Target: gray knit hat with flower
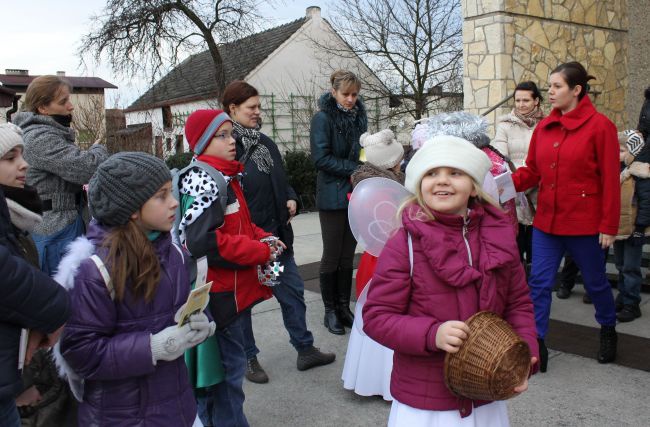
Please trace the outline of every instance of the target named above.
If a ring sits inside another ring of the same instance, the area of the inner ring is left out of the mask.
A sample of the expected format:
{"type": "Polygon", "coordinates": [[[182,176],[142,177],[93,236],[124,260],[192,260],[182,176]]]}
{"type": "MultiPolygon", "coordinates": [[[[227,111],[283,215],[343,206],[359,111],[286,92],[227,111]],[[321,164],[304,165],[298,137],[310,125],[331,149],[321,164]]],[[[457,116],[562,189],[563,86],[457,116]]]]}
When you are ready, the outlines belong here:
{"type": "Polygon", "coordinates": [[[110,157],[100,165],[90,180],[88,189],[89,207],[91,215],[101,223],[110,226],[127,224],[131,215],[139,210],[147,200],[151,198],[165,183],[171,180],[171,174],[164,161],[149,154],[138,152],[121,152],[110,157]]]}

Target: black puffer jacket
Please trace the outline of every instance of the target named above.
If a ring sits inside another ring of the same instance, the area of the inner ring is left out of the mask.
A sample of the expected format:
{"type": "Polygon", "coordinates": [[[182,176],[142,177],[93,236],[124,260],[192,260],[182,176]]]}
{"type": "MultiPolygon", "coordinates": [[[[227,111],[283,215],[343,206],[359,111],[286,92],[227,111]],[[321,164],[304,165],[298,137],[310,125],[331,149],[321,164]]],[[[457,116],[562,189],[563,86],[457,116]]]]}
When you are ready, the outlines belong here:
{"type": "Polygon", "coordinates": [[[347,194],[352,191],[350,177],[359,164],[360,145],[359,141],[360,135],[367,131],[367,119],[366,110],[360,97],[356,100],[357,111],[356,115],[342,111],[337,107],[335,98],[329,93],[325,93],[319,100],[320,111],[312,118],[310,133],[311,156],[318,171],[317,180],[317,207],[321,210],[336,210],[347,209],[348,203],[347,194]]]}
{"type": "MultiPolygon", "coordinates": [[[[274,164],[270,174],[266,174],[258,169],[254,161],[249,156],[244,165],[244,177],[242,181],[245,198],[251,214],[252,220],[256,225],[280,238],[287,246],[287,250],[292,251],[294,236],[291,224],[287,223],[289,219],[287,200],[295,200],[298,205],[298,198],[295,192],[288,182],[280,153],[277,146],[268,136],[261,134],[259,143],[268,149],[274,164]]],[[[245,152],[240,135],[236,139],[237,159],[241,160],[245,152]]]]}
{"type": "Polygon", "coordinates": [[[20,248],[13,231],[4,194],[0,189],[0,278],[0,348],[0,399],[12,398],[23,389],[18,365],[19,340],[22,327],[50,334],[63,325],[70,315],[70,299],[65,289],[43,273],[32,266],[22,258],[20,248]]]}

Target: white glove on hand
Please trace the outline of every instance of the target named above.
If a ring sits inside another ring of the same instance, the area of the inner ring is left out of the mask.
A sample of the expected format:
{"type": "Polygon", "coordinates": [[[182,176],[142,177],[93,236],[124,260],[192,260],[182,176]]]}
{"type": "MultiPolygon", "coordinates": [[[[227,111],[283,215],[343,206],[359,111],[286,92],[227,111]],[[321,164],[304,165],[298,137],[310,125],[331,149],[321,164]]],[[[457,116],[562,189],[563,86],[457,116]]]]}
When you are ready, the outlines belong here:
{"type": "Polygon", "coordinates": [[[213,335],[216,329],[216,325],[215,322],[209,320],[205,313],[201,312],[201,313],[194,314],[189,317],[189,325],[193,331],[197,331],[197,333],[191,341],[192,345],[196,345],[204,341],[209,337],[213,335]]]}
{"type": "Polygon", "coordinates": [[[185,350],[194,346],[193,342],[199,331],[193,330],[189,323],[180,328],[176,325],[170,326],[156,334],[150,335],[152,355],[154,366],[158,360],[172,361],[183,355],[185,350]]]}

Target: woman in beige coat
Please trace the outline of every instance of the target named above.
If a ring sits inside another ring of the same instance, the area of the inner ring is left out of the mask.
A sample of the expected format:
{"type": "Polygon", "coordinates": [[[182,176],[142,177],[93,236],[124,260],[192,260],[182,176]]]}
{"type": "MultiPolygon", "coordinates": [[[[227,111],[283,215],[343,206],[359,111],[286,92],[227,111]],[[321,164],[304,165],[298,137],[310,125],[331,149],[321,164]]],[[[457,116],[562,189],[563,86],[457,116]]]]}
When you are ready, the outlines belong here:
{"type": "MultiPolygon", "coordinates": [[[[496,128],[496,135],[491,145],[504,155],[510,159],[516,168],[523,166],[528,153],[531,136],[536,125],[544,116],[540,106],[543,99],[537,86],[530,80],[517,85],[514,95],[515,107],[510,113],[499,118],[496,128]]],[[[517,215],[519,224],[518,243],[521,259],[530,265],[532,257],[531,251],[532,227],[536,198],[536,190],[528,191],[525,203],[518,199],[517,208],[517,215]]]]}

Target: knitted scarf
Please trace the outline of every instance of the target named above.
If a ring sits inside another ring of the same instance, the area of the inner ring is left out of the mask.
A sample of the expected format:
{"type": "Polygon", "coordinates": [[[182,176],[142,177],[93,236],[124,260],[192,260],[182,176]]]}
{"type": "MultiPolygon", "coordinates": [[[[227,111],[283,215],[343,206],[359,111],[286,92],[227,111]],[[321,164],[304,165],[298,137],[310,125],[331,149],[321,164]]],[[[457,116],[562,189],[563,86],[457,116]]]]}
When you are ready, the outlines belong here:
{"type": "Polygon", "coordinates": [[[274,164],[273,160],[267,147],[260,143],[260,133],[259,128],[246,128],[239,123],[233,120],[233,133],[236,139],[240,139],[244,147],[244,153],[240,159],[241,163],[245,163],[248,159],[252,159],[259,171],[266,174],[270,174],[274,164]]]}
{"type": "Polygon", "coordinates": [[[516,108],[513,108],[512,113],[523,122],[530,128],[532,128],[540,121],[544,118],[544,114],[538,104],[533,110],[526,114],[522,114],[517,111],[516,108]]]}

